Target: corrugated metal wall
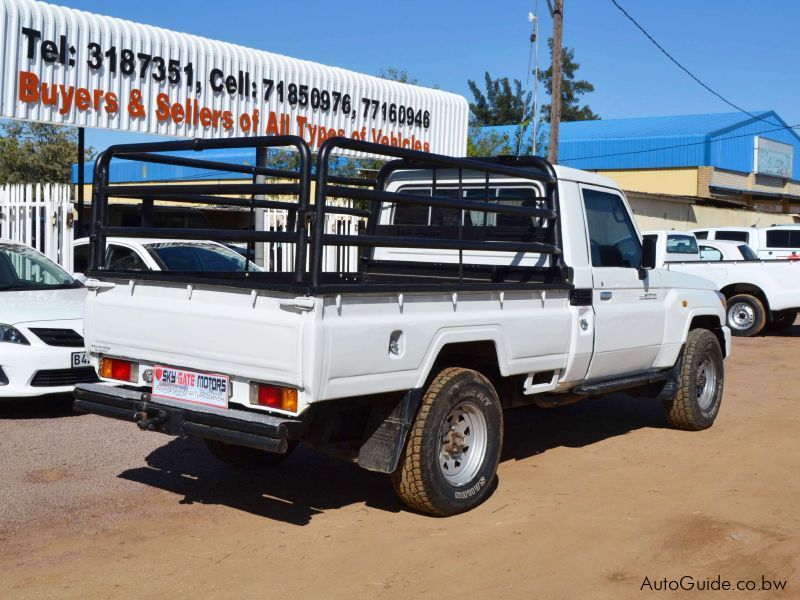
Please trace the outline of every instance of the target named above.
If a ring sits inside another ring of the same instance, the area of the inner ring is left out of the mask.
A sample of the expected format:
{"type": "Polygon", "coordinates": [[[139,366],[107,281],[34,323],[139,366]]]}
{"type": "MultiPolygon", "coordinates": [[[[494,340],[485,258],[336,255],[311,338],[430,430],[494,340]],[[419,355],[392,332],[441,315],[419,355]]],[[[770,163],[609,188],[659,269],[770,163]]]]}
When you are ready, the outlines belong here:
{"type": "MultiPolygon", "coordinates": [[[[357,133],[369,141],[415,148],[427,144],[432,152],[462,156],[466,150],[468,107],[466,100],[457,94],[390,81],[337,68],[113,18],[28,0],[0,0],[0,116],[12,118],[174,136],[199,137],[228,137],[286,132],[303,136],[314,147],[319,147],[319,127],[325,134],[352,137],[357,133]],[[268,130],[271,113],[275,122],[283,115],[290,131],[268,130]]],[[[241,6],[239,18],[246,18],[246,7],[241,6]]]]}

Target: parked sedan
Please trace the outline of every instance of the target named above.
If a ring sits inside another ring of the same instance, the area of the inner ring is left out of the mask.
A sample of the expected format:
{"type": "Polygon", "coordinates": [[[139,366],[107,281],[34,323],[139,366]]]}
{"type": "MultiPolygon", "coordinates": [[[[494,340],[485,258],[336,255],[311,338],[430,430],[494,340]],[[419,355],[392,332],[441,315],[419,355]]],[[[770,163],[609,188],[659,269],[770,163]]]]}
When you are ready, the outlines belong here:
{"type": "MultiPolygon", "coordinates": [[[[260,271],[260,268],[237,252],[220,243],[209,241],[142,239],[109,237],[107,241],[104,267],[109,270],[164,271],[174,270],[187,271],[217,271],[224,272],[245,271],[260,271]]],[[[74,267],[75,273],[82,273],[88,270],[89,254],[89,241],[87,237],[75,241],[73,245],[74,267]]]]}
{"type": "Polygon", "coordinates": [[[87,290],[67,272],[31,247],[0,239],[0,399],[39,396],[52,393],[71,392],[74,384],[97,381],[95,370],[87,361],[82,337],[84,302],[87,290]]]}
{"type": "Polygon", "coordinates": [[[746,244],[740,241],[718,240],[698,240],[699,250],[699,260],[704,261],[755,261],[760,260],[754,251],[746,244]]]}

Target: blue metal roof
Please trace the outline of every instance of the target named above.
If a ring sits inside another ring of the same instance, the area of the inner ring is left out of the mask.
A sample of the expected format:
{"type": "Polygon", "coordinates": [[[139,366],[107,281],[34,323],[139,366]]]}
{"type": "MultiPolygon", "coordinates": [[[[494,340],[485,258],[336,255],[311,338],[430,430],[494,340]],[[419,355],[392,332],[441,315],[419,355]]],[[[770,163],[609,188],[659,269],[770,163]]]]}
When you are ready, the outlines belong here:
{"type": "MultiPolygon", "coordinates": [[[[739,112],[565,122],[561,124],[559,138],[559,163],[586,170],[641,169],[707,166],[748,173],[753,171],[754,137],[758,135],[794,146],[794,178],[800,177],[800,137],[773,111],[755,111],[756,119],[739,112]]],[[[518,129],[515,125],[482,128],[485,134],[496,133],[513,137],[518,129]]],[[[546,124],[539,135],[540,141],[548,139],[546,124]]],[[[525,139],[530,142],[533,129],[529,127],[525,139]]]]}
{"type": "MultiPolygon", "coordinates": [[[[560,130],[559,162],[568,166],[587,170],[648,169],[707,166],[746,173],[753,172],[754,137],[758,135],[794,146],[794,179],[800,178],[800,137],[773,111],[755,111],[758,120],[740,112],[598,120],[594,121],[562,122],[560,130]]],[[[110,181],[116,182],[171,181],[190,179],[216,179],[222,173],[176,166],[148,164],[132,161],[116,160],[111,163],[110,181]]],[[[255,164],[255,151],[250,149],[204,151],[203,158],[247,165],[255,164]]],[[[483,135],[497,134],[513,144],[520,132],[517,125],[480,128],[483,135]]],[[[93,163],[86,163],[85,182],[92,182],[93,163]]],[[[547,140],[548,128],[547,124],[539,129],[539,140],[547,140]]],[[[530,145],[533,128],[530,124],[522,137],[530,145]]],[[[72,166],[72,182],[77,183],[77,165],[72,166]]],[[[193,151],[172,153],[177,155],[196,156],[193,151]]]]}

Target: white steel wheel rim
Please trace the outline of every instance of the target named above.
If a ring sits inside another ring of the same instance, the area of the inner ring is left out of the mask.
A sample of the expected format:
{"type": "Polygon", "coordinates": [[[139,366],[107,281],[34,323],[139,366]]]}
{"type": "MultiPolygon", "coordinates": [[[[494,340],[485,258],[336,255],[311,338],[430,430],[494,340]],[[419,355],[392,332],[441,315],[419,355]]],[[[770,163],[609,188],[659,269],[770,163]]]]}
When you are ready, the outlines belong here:
{"type": "Polygon", "coordinates": [[[712,406],[715,398],[716,392],[717,369],[712,357],[707,354],[698,367],[695,380],[695,389],[698,405],[702,410],[706,410],[712,406]]]}
{"type": "Polygon", "coordinates": [[[454,486],[463,486],[473,480],[482,467],[486,453],[488,441],[488,429],[485,416],[477,405],[469,400],[458,404],[450,411],[443,421],[440,433],[440,441],[439,464],[440,471],[447,482],[454,486]]]}
{"type": "Polygon", "coordinates": [[[753,308],[750,304],[743,302],[738,302],[730,307],[728,310],[728,320],[731,326],[739,330],[745,330],[751,328],[755,321],[755,312],[753,308]]]}

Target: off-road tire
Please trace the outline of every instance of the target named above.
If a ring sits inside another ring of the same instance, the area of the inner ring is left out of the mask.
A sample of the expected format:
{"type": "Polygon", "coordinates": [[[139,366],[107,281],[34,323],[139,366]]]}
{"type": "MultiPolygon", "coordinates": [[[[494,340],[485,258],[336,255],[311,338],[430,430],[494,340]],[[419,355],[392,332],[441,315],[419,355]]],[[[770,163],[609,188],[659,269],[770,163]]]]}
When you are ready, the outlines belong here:
{"type": "Polygon", "coordinates": [[[478,372],[463,368],[446,368],[437,374],[425,393],[398,466],[391,478],[395,491],[403,502],[413,509],[438,516],[448,516],[467,511],[478,505],[490,494],[494,484],[503,441],[503,415],[500,401],[494,388],[487,378],[478,372]],[[486,443],[465,449],[463,457],[471,450],[483,453],[481,460],[469,458],[475,466],[466,471],[465,476],[475,469],[474,475],[460,485],[455,485],[446,479],[441,462],[445,445],[445,431],[452,427],[446,419],[465,407],[480,414],[483,424],[474,428],[483,427],[486,443]]]}
{"type": "Polygon", "coordinates": [[[786,331],[792,328],[797,316],[797,311],[788,311],[786,312],[778,313],[772,321],[767,327],[768,330],[772,332],[781,333],[786,331]]]}
{"type": "Polygon", "coordinates": [[[663,402],[669,424],[674,428],[693,431],[707,429],[712,425],[719,411],[723,392],[724,374],[723,356],[717,337],[710,331],[703,329],[690,330],[677,370],[678,379],[674,396],[663,402]],[[702,395],[706,385],[702,384],[709,376],[708,363],[713,365],[713,378],[715,382],[712,393],[708,396],[702,395]],[[702,367],[706,370],[705,379],[699,371],[702,367]],[[706,402],[701,402],[700,396],[704,397],[706,402]]]}
{"type": "Polygon", "coordinates": [[[767,315],[763,303],[757,298],[749,294],[738,294],[727,300],[726,316],[727,322],[733,336],[751,337],[759,334],[765,327],[767,320],[767,315]],[[745,327],[740,326],[732,316],[732,312],[737,305],[743,305],[746,311],[752,311],[752,322],[749,326],[745,327]]]}
{"type": "Polygon", "coordinates": [[[290,455],[296,446],[296,442],[290,442],[286,453],[282,454],[269,452],[253,448],[235,445],[209,439],[204,439],[205,444],[210,453],[219,460],[237,469],[255,469],[276,466],[285,461],[290,455]]]}

